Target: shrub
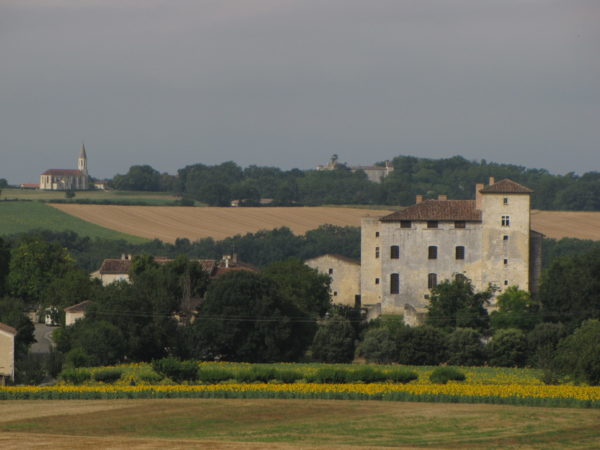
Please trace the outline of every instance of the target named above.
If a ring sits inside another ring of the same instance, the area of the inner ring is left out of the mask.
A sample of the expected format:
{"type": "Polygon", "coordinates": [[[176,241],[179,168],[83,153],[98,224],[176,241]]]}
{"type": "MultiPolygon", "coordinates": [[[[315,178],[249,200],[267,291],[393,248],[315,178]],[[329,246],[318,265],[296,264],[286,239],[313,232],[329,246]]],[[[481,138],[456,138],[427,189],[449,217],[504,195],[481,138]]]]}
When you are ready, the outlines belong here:
{"type": "Polygon", "coordinates": [[[199,369],[198,364],[194,361],[181,361],[180,359],[172,357],[163,358],[163,359],[152,361],[152,368],[158,373],[173,380],[174,381],[179,383],[183,381],[194,381],[198,379],[199,373],[199,369]]]}
{"type": "Polygon", "coordinates": [[[293,383],[303,378],[303,374],[297,371],[293,370],[284,369],[280,369],[276,371],[276,379],[284,383],[293,383]]]}
{"type": "Polygon", "coordinates": [[[388,377],[387,374],[380,370],[375,369],[371,367],[361,367],[361,368],[348,372],[348,380],[352,382],[374,383],[387,381],[388,377]]]}
{"type": "Polygon", "coordinates": [[[482,343],[480,333],[473,329],[465,328],[457,328],[448,336],[448,348],[449,358],[447,362],[451,365],[472,366],[481,366],[485,361],[486,357],[484,344],[482,343]]]}
{"type": "Polygon", "coordinates": [[[91,379],[92,375],[88,369],[76,368],[68,368],[61,371],[60,378],[67,383],[78,385],[86,381],[91,379]]]}
{"type": "Polygon", "coordinates": [[[216,367],[202,367],[199,372],[198,379],[199,381],[210,384],[214,384],[230,379],[235,378],[232,372],[228,370],[222,368],[216,367]]]}
{"type": "Polygon", "coordinates": [[[355,345],[355,331],[349,320],[335,314],[331,319],[327,320],[324,324],[320,325],[315,335],[312,347],[312,357],[317,361],[328,363],[349,363],[354,359],[355,345]]]}
{"type": "Polygon", "coordinates": [[[397,351],[396,342],[391,333],[387,328],[372,328],[367,331],[359,348],[359,355],[363,357],[369,362],[374,362],[382,364],[387,364],[395,361],[397,351]]]}
{"type": "Polygon", "coordinates": [[[159,382],[163,379],[163,376],[153,371],[149,370],[147,371],[141,372],[139,375],[139,379],[142,381],[147,382],[145,383],[155,384],[159,382]]]}
{"type": "Polygon", "coordinates": [[[114,368],[106,368],[97,370],[93,373],[93,377],[95,381],[106,383],[113,383],[121,378],[123,372],[122,369],[114,368]]]}
{"type": "Polygon", "coordinates": [[[398,351],[397,362],[402,364],[421,365],[436,365],[446,361],[447,357],[447,345],[448,337],[446,333],[441,330],[428,325],[414,327],[407,327],[399,332],[396,338],[398,351]]]}
{"type": "Polygon", "coordinates": [[[587,320],[571,335],[561,340],[558,346],[553,364],[556,373],[568,377],[576,382],[583,382],[593,385],[600,385],[600,321],[596,320],[587,320]]]}
{"type": "Polygon", "coordinates": [[[524,334],[521,330],[515,329],[501,329],[496,332],[492,340],[488,346],[488,361],[491,366],[508,367],[524,367],[527,357],[527,342],[524,334]]]}
{"type": "Polygon", "coordinates": [[[244,383],[262,382],[263,383],[276,379],[276,371],[274,368],[268,367],[255,366],[249,369],[242,369],[237,373],[236,378],[239,382],[244,383]]]}
{"type": "Polygon", "coordinates": [[[418,374],[414,372],[407,370],[403,369],[394,370],[390,371],[386,374],[386,379],[394,383],[400,383],[405,384],[418,379],[418,374]]]}
{"type": "Polygon", "coordinates": [[[451,380],[456,381],[464,381],[466,378],[465,374],[457,369],[452,367],[437,367],[431,374],[429,378],[432,383],[439,384],[447,384],[447,382],[451,380]]]}
{"type": "Polygon", "coordinates": [[[322,368],[312,375],[308,377],[308,381],[310,382],[326,384],[342,384],[347,383],[352,380],[347,370],[335,368],[322,368]]]}

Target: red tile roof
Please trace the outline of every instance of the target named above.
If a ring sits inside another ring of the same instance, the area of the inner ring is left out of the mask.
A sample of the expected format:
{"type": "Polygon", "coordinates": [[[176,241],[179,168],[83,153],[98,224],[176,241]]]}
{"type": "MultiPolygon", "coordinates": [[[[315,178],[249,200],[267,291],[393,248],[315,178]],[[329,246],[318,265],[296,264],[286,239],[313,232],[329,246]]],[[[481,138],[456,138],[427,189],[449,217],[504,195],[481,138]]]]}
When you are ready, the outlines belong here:
{"type": "Polygon", "coordinates": [[[534,191],[507,178],[481,189],[480,192],[484,194],[489,193],[496,193],[519,194],[530,194],[534,191]]]}
{"type": "Polygon", "coordinates": [[[100,274],[127,274],[131,265],[132,260],[128,259],[105,259],[102,264],[99,270],[100,274]]]}
{"type": "Polygon", "coordinates": [[[71,176],[76,175],[80,176],[84,175],[82,171],[75,169],[50,169],[46,171],[41,175],[65,176],[71,176]]]}
{"type": "Polygon", "coordinates": [[[17,330],[14,328],[10,326],[0,322],[0,330],[16,335],[17,334],[17,330]]]}
{"type": "Polygon", "coordinates": [[[383,222],[393,222],[406,220],[415,221],[427,221],[431,220],[444,221],[481,221],[481,211],[476,209],[474,200],[427,200],[422,202],[408,207],[401,211],[395,212],[380,219],[383,222]]]}
{"type": "Polygon", "coordinates": [[[87,308],[92,302],[91,300],[86,300],[84,301],[79,303],[65,308],[64,309],[65,312],[69,312],[73,313],[78,312],[85,312],[87,308]]]}

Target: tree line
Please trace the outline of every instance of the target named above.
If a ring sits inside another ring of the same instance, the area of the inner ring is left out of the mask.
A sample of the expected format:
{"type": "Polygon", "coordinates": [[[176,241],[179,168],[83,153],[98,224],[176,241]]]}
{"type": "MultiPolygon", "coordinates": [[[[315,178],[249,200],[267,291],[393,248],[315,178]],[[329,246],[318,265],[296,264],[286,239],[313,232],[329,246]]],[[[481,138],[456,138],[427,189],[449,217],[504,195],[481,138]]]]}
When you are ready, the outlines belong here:
{"type": "Polygon", "coordinates": [[[176,175],[161,173],[147,165],[133,165],[126,174],[115,175],[110,184],[114,189],[150,191],[166,191],[176,193],[189,200],[195,200],[216,206],[228,206],[232,200],[241,200],[243,205],[258,205],[261,198],[273,199],[273,205],[371,204],[376,205],[409,205],[414,203],[415,195],[420,194],[428,198],[435,198],[440,194],[445,194],[454,199],[470,199],[474,197],[474,186],[478,183],[486,182],[491,175],[497,179],[510,178],[533,189],[536,193],[532,200],[532,208],[548,210],[571,210],[600,211],[600,173],[594,171],[579,175],[571,172],[564,175],[551,174],[546,169],[532,169],[510,164],[489,163],[485,160],[473,161],[460,156],[441,159],[420,158],[409,156],[397,156],[392,161],[394,169],[381,183],[370,182],[363,171],[353,172],[340,163],[335,170],[325,171],[292,169],[288,171],[273,167],[260,167],[254,165],[244,168],[231,161],[212,166],[201,164],[190,165],[178,170],[176,175]]]}
{"type": "MultiPolygon", "coordinates": [[[[53,307],[59,316],[63,308],[84,300],[93,300],[85,319],[56,333],[58,362],[73,366],[113,364],[124,361],[149,361],[168,356],[183,358],[256,362],[313,360],[328,362],[350,362],[357,354],[370,361],[433,365],[442,363],[467,365],[530,366],[543,369],[546,382],[569,380],[600,384],[600,249],[593,249],[581,254],[558,257],[544,271],[538,296],[534,298],[515,287],[507,288],[497,299],[497,309],[489,315],[486,307],[493,294],[493,287],[477,293],[468,280],[443,281],[432,289],[425,325],[416,327],[405,326],[400,318],[382,318],[366,324],[360,309],[331,305],[329,291],[329,278],[304,265],[298,258],[269,263],[259,272],[235,271],[216,279],[210,279],[197,262],[182,254],[167,264],[157,264],[149,254],[134,258],[130,272],[131,283],[121,282],[104,286],[75,264],[75,260],[65,248],[38,235],[26,235],[9,244],[0,239],[0,321],[17,328],[17,357],[26,362],[27,350],[33,339],[33,324],[23,311],[53,307]],[[199,301],[198,316],[192,321],[194,299],[199,301]]],[[[28,365],[19,364],[19,374],[26,379],[28,365]]]]}

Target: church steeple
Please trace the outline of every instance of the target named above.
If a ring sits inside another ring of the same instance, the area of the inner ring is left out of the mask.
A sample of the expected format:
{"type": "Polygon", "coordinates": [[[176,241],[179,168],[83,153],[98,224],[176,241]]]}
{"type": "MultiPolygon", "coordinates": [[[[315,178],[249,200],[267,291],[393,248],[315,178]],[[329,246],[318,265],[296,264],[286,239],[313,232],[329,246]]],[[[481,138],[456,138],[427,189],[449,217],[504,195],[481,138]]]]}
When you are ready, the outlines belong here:
{"type": "Polygon", "coordinates": [[[84,143],[82,143],[80,154],[78,160],[78,169],[86,175],[88,175],[87,166],[87,157],[84,143]]]}

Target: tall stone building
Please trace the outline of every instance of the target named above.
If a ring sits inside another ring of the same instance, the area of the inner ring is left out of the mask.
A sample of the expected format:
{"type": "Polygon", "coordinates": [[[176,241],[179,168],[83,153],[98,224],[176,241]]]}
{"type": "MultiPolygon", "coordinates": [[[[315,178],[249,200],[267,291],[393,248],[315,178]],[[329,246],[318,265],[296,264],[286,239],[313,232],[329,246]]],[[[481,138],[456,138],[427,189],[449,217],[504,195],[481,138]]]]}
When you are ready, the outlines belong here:
{"type": "Polygon", "coordinates": [[[78,159],[78,169],[50,169],[44,172],[40,177],[40,183],[39,188],[43,190],[85,190],[90,189],[89,177],[87,163],[87,157],[84,143],[82,145],[78,159]]]}
{"type": "Polygon", "coordinates": [[[444,195],[435,200],[422,200],[422,196],[417,196],[416,204],[383,217],[367,217],[362,220],[361,233],[361,305],[381,308],[382,313],[403,313],[407,319],[423,312],[428,303],[431,288],[443,280],[464,277],[470,279],[476,290],[484,290],[491,284],[498,288],[497,294],[507,287],[515,285],[524,290],[535,290],[539,278],[541,263],[541,234],[530,229],[530,189],[508,179],[496,182],[491,177],[489,185],[477,184],[474,200],[448,200],[444,195]]]}

